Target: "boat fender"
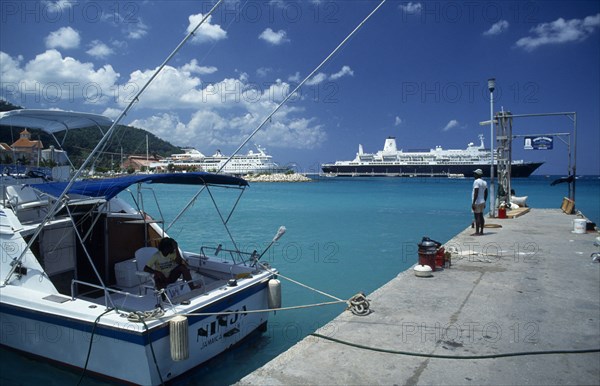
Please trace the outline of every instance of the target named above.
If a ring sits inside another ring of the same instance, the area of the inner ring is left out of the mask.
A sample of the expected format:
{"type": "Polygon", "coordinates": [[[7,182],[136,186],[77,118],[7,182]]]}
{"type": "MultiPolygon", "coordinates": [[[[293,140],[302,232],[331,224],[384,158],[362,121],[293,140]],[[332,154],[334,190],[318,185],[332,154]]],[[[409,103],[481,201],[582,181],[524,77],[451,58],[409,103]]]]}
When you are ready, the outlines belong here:
{"type": "Polygon", "coordinates": [[[175,361],[181,361],[189,358],[188,324],[188,318],[182,315],[178,315],[169,320],[170,332],[170,344],[171,358],[175,361]]]}
{"type": "Polygon", "coordinates": [[[281,282],[277,279],[272,278],[268,282],[268,305],[269,309],[281,308],[282,303],[281,286],[281,282]]]}
{"type": "Polygon", "coordinates": [[[426,265],[416,265],[414,268],[414,272],[417,277],[428,277],[432,276],[432,269],[430,266],[426,265]]]}

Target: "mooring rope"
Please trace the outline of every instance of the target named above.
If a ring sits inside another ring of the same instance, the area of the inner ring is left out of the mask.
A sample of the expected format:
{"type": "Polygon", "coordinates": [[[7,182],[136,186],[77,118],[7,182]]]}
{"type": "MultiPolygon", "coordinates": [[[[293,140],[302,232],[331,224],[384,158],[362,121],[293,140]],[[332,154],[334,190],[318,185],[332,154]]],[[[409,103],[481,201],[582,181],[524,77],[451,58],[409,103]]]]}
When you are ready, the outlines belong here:
{"type": "Polygon", "coordinates": [[[273,274],[283,278],[302,287],[303,287],[318,293],[336,300],[338,302],[345,302],[348,306],[347,308],[355,315],[359,316],[363,316],[367,315],[371,313],[370,304],[364,293],[360,292],[349,299],[345,301],[335,296],[309,286],[305,284],[284,275],[257,261],[258,264],[264,269],[273,274]]]}
{"type": "Polygon", "coordinates": [[[316,307],[347,303],[345,300],[341,300],[339,301],[325,302],[294,306],[275,308],[261,309],[255,310],[233,311],[212,312],[208,313],[185,313],[179,314],[185,316],[197,316],[226,315],[252,313],[260,313],[276,311],[283,311],[316,307]]]}
{"type": "Polygon", "coordinates": [[[273,270],[269,267],[259,262],[257,262],[262,268],[269,272],[273,274],[281,277],[291,282],[318,293],[330,298],[334,299],[338,301],[343,301],[343,300],[335,296],[316,289],[286,276],[278,272],[273,270]]]}
{"type": "MultiPolygon", "coordinates": [[[[361,292],[348,300],[343,300],[327,302],[315,303],[303,305],[264,309],[237,311],[229,311],[198,313],[183,313],[175,312],[174,314],[185,316],[213,316],[254,313],[259,313],[279,311],[285,311],[310,308],[341,304],[348,304],[347,310],[350,310],[354,315],[363,316],[370,314],[372,311],[369,307],[369,302],[361,292]],[[352,300],[358,297],[363,299],[360,300],[352,300]]],[[[127,319],[132,322],[140,322],[154,318],[160,318],[165,316],[164,310],[157,308],[154,310],[142,312],[141,311],[133,312],[127,315],[127,319]]]]}
{"type": "Polygon", "coordinates": [[[97,326],[101,317],[112,311],[116,310],[112,308],[108,308],[101,314],[96,318],[93,324],[90,338],[90,342],[89,344],[85,362],[79,379],[77,385],[80,385],[85,375],[88,366],[94,340],[94,336],[96,331],[97,326]]]}
{"type": "MultiPolygon", "coordinates": [[[[173,315],[192,316],[211,316],[230,315],[244,313],[259,313],[303,309],[319,307],[340,304],[347,304],[346,309],[358,316],[366,316],[373,312],[370,307],[370,302],[364,293],[360,292],[346,300],[337,297],[300,282],[282,274],[272,269],[268,266],[257,261],[258,265],[272,274],[285,279],[295,284],[335,300],[331,301],[302,305],[264,309],[237,311],[230,311],[210,312],[200,313],[196,312],[188,313],[182,313],[178,312],[168,296],[166,296],[171,308],[173,315]]],[[[137,323],[152,319],[158,319],[165,316],[165,311],[161,306],[149,311],[138,311],[127,313],[127,319],[131,322],[137,323]]],[[[162,289],[159,294],[165,293],[162,289]]]]}
{"type": "Polygon", "coordinates": [[[580,354],[600,352],[600,348],[565,350],[528,351],[522,352],[514,352],[494,354],[484,355],[456,355],[434,354],[420,353],[373,347],[346,341],[317,333],[311,333],[309,335],[331,341],[337,343],[357,348],[390,354],[442,359],[461,359],[466,360],[489,359],[508,357],[557,354],[580,354]]]}
{"type": "Polygon", "coordinates": [[[369,315],[372,311],[370,308],[370,301],[366,298],[365,294],[361,292],[355,295],[347,302],[349,306],[348,309],[355,315],[360,316],[364,316],[369,315]]]}
{"type": "Polygon", "coordinates": [[[128,321],[133,322],[144,322],[145,320],[156,319],[163,317],[165,313],[163,309],[157,307],[155,309],[147,311],[140,311],[130,312],[127,316],[128,321]]]}
{"type": "MultiPolygon", "coordinates": [[[[174,314],[185,316],[211,316],[230,315],[244,313],[260,313],[278,311],[284,311],[302,309],[326,306],[340,304],[345,304],[349,307],[345,308],[351,311],[354,315],[363,316],[370,314],[373,310],[370,310],[370,303],[363,293],[358,293],[348,300],[340,300],[285,307],[238,311],[223,311],[219,312],[193,313],[181,313],[174,311],[174,314]]],[[[165,316],[165,312],[162,308],[158,308],[148,311],[140,311],[132,312],[127,315],[127,319],[132,322],[141,322],[155,318],[157,319],[165,316]]]]}

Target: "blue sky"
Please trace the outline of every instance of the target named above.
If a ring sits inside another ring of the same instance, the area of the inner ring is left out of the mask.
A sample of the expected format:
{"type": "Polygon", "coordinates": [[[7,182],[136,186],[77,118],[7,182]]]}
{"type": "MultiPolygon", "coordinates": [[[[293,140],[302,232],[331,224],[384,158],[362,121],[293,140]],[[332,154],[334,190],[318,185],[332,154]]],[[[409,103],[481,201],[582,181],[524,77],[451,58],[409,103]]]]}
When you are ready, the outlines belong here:
{"type": "MultiPolygon", "coordinates": [[[[468,1],[387,1],[351,40],[293,97],[251,141],[264,147],[280,164],[295,163],[303,171],[317,171],[320,163],[354,158],[359,142],[368,153],[381,149],[386,136],[396,136],[399,148],[463,148],[483,133],[489,145],[489,128],[478,125],[489,118],[488,78],[496,77],[495,109],[520,114],[577,111],[577,174],[600,174],[600,1],[468,1]]],[[[143,128],[176,145],[194,147],[208,155],[219,149],[228,155],[246,138],[296,84],[314,69],[376,5],[379,1],[225,1],[146,93],[122,123],[143,128]]],[[[29,108],[50,108],[101,113],[115,118],[132,96],[215,1],[7,1],[0,1],[0,97],[29,108]]],[[[546,162],[537,174],[567,174],[567,148],[556,138],[553,151],[522,151],[522,138],[514,141],[514,158],[546,162]]],[[[514,134],[571,132],[574,124],[566,117],[514,119],[514,134]]]]}

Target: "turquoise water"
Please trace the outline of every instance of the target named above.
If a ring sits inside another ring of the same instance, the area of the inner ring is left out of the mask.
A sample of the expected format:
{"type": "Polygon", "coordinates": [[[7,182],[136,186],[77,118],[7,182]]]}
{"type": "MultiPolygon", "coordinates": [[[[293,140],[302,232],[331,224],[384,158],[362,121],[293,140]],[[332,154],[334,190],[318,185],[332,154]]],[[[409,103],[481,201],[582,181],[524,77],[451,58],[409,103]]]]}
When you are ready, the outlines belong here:
{"type": "MultiPolygon", "coordinates": [[[[288,233],[264,255],[263,259],[279,269],[282,274],[340,298],[348,298],[360,291],[371,292],[414,264],[417,259],[417,244],[425,235],[444,243],[471,224],[470,199],[472,179],[373,178],[351,179],[325,178],[311,183],[251,184],[244,194],[228,224],[239,248],[250,252],[255,249],[260,252],[267,246],[280,225],[285,225],[288,233]]],[[[305,336],[343,312],[343,305],[280,312],[270,317],[268,332],[252,337],[239,346],[211,361],[175,384],[182,385],[216,385],[231,384],[284,351],[305,336]]],[[[199,250],[201,245],[215,246],[216,239],[225,246],[231,246],[223,226],[219,226],[218,215],[209,202],[209,196],[204,192],[189,214],[184,216],[169,232],[187,250],[199,250]]],[[[3,384],[73,384],[79,379],[73,373],[27,359],[1,349],[0,376],[3,384]]],[[[558,208],[567,192],[566,184],[550,187],[551,178],[533,177],[513,181],[513,187],[519,196],[529,195],[528,204],[534,208],[558,208]]],[[[600,223],[600,179],[592,177],[577,180],[576,207],[596,223],[600,223]]],[[[176,216],[177,209],[195,193],[194,187],[178,187],[155,185],[153,189],[159,197],[169,197],[168,203],[161,205],[161,211],[167,223],[176,216]]],[[[330,300],[282,279],[284,307],[330,300]]],[[[213,189],[214,196],[222,208],[229,208],[235,203],[236,191],[213,189]]],[[[160,216],[147,199],[145,208],[155,217],[160,216]]],[[[103,384],[95,381],[85,384],[103,384]]]]}

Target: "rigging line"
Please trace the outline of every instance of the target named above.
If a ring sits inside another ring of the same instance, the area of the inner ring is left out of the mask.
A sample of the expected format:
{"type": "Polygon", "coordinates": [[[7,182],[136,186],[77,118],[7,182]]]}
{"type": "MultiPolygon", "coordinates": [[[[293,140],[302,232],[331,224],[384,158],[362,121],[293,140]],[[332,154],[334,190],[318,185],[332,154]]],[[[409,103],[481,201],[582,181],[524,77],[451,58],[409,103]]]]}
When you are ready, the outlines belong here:
{"type": "MultiPolygon", "coordinates": [[[[239,18],[242,12],[250,0],[245,0],[242,6],[238,8],[238,10],[233,16],[231,20],[224,29],[226,32],[229,31],[230,26],[237,20],[239,20],[239,18]]],[[[211,46],[205,53],[201,59],[199,60],[198,64],[202,64],[206,61],[205,60],[210,54],[216,46],[218,41],[214,41],[211,46]]],[[[225,6],[226,11],[225,12],[225,17],[226,19],[228,14],[227,11],[227,7],[225,6]]]]}
{"type": "MultiPolygon", "coordinates": [[[[93,208],[87,213],[83,214],[78,222],[74,224],[74,229],[77,233],[78,229],[78,226],[83,224],[88,219],[92,219],[92,215],[93,211],[97,208],[99,204],[95,204],[93,208]]],[[[55,245],[47,252],[54,252],[58,249],[64,247],[63,241],[70,235],[65,232],[57,241],[55,245]]],[[[85,242],[91,234],[98,220],[100,219],[101,213],[98,213],[93,219],[90,228],[86,234],[82,238],[85,242]]],[[[65,202],[65,208],[67,205],[65,202]]]]}
{"type": "MultiPolygon", "coordinates": [[[[128,112],[132,108],[135,103],[139,102],[139,98],[172,59],[187,42],[190,39],[195,35],[195,33],[199,28],[214,12],[223,1],[224,0],[218,0],[217,2],[195,27],[192,31],[190,31],[171,53],[168,56],[150,78],[142,87],[127,106],[113,123],[103,139],[105,144],[108,140],[108,138],[112,137],[113,132],[120,121],[128,112]]],[[[92,154],[94,154],[100,146],[97,146],[94,150],[92,154]]]]}
{"type": "Polygon", "coordinates": [[[232,208],[226,220],[225,221],[226,225],[228,223],[241,198],[242,194],[245,192],[245,188],[242,188],[239,195],[238,195],[237,199],[232,208]]]}
{"type": "Polygon", "coordinates": [[[207,185],[205,185],[206,187],[206,191],[207,191],[220,218],[230,239],[231,240],[236,251],[239,253],[239,250],[237,244],[234,239],[232,234],[231,233],[226,221],[225,221],[211,192],[207,185]]]}
{"type": "MultiPolygon", "coordinates": [[[[243,4],[235,15],[231,20],[225,29],[226,32],[237,18],[246,6],[249,1],[250,0],[245,0],[243,4]]],[[[216,40],[212,45],[205,53],[202,58],[199,62],[201,65],[204,61],[209,55],[217,44],[216,40]]],[[[126,133],[127,126],[126,128],[125,126],[123,130],[121,136],[117,138],[117,143],[122,146],[122,140],[126,133]]],[[[199,27],[196,27],[196,28],[193,32],[199,27]]],[[[212,10],[210,13],[212,14],[212,10]]]]}
{"type": "MultiPolygon", "coordinates": [[[[74,231],[80,243],[80,245],[90,264],[101,286],[102,286],[105,298],[110,302],[113,308],[116,308],[112,298],[109,293],[105,284],[92,259],[83,239],[82,238],[80,233],[78,229],[72,214],[67,205],[66,209],[73,225],[74,231]]],[[[108,307],[108,303],[106,306],[108,307]]]]}
{"type": "Polygon", "coordinates": [[[346,37],[320,64],[295,87],[293,91],[289,93],[280,103],[260,124],[242,143],[220,167],[216,173],[218,174],[230,161],[253,137],[271,118],[305,83],[327,63],[346,43],[371,17],[384,4],[386,0],[382,0],[376,8],[371,11],[355,28],[355,29],[351,32],[346,37]]]}
{"type": "MultiPolygon", "coordinates": [[[[196,192],[186,205],[164,229],[165,232],[168,232],[183,215],[195,202],[201,193],[206,189],[208,189],[208,184],[206,184],[197,192],[196,192]]],[[[242,189],[242,192],[238,198],[234,207],[231,212],[228,216],[225,222],[226,223],[228,222],[231,216],[241,197],[241,194],[245,191],[245,187],[237,187],[239,188],[225,186],[221,186],[218,188],[225,189],[242,189]]]]}
{"type": "MultiPolygon", "coordinates": [[[[59,149],[64,151],[63,144],[64,146],[64,140],[63,143],[59,142],[54,132],[53,132],[49,134],[51,135],[51,136],[54,140],[57,145],[58,145],[59,149]]],[[[69,157],[66,157],[67,160],[71,168],[75,169],[75,167],[69,157]]],[[[66,139],[66,134],[68,131],[68,129],[65,129],[65,136],[64,136],[66,139]]]]}
{"type": "Polygon", "coordinates": [[[175,217],[171,222],[166,228],[165,231],[169,232],[169,230],[181,217],[195,202],[199,196],[207,187],[205,184],[199,191],[194,194],[194,195],[188,202],[184,207],[175,217]]]}
{"type": "MultiPolygon", "coordinates": [[[[57,199],[46,216],[36,229],[27,246],[15,261],[16,263],[20,263],[25,255],[30,249],[34,242],[40,234],[43,228],[57,211],[62,201],[66,196],[68,191],[90,163],[97,153],[111,137],[121,119],[122,119],[139,99],[142,94],[150,85],[168,63],[178,52],[189,39],[194,35],[196,31],[212,14],[224,0],[219,0],[202,19],[191,32],[187,34],[184,38],[159,67],[151,77],[140,90],[112,124],[103,137],[81,165],[57,199]]],[[[15,263],[4,280],[0,284],[0,286],[6,286],[19,265],[15,263]]]]}
{"type": "MultiPolygon", "coordinates": [[[[299,83],[295,89],[287,95],[284,99],[260,124],[222,165],[217,171],[216,174],[220,173],[226,165],[253,137],[271,118],[306,82],[330,60],[339,50],[366,22],[385,2],[387,0],[382,0],[378,6],[347,36],[307,77],[305,77],[303,81],[299,83]]],[[[202,189],[194,195],[176,217],[174,221],[167,227],[167,231],[172,226],[191,205],[196,199],[202,191],[202,189]]]]}

